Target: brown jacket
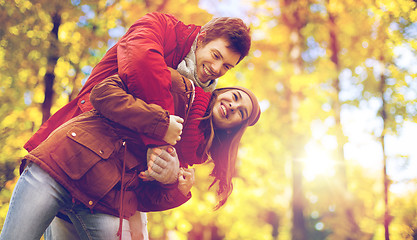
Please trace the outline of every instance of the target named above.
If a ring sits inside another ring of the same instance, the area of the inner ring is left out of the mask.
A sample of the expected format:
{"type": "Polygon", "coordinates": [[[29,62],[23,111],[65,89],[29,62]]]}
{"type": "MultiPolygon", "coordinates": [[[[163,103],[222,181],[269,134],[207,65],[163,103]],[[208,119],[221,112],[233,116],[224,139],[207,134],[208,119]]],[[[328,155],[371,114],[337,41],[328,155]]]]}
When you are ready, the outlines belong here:
{"type": "MultiPolygon", "coordinates": [[[[124,188],[123,217],[128,218],[136,211],[161,211],[176,207],[186,202],[192,195],[184,196],[178,189],[176,184],[170,185],[163,185],[155,181],[151,182],[142,182],[138,177],[139,172],[146,169],[146,153],[147,147],[143,143],[138,132],[145,133],[153,137],[161,134],[153,132],[147,132],[148,126],[154,126],[150,129],[166,129],[169,119],[168,112],[157,105],[145,103],[129,94],[125,85],[118,76],[114,75],[99,83],[93,90],[90,97],[91,102],[96,109],[82,114],[70,120],[51,133],[51,135],[36,148],[29,153],[25,158],[36,163],[67,189],[75,200],[82,203],[88,207],[115,216],[119,216],[121,186],[124,188]],[[121,185],[123,160],[125,163],[125,170],[123,178],[123,184],[121,185]]],[[[195,88],[189,80],[176,75],[172,80],[171,92],[174,98],[176,115],[186,119],[192,100],[195,88]]]]}

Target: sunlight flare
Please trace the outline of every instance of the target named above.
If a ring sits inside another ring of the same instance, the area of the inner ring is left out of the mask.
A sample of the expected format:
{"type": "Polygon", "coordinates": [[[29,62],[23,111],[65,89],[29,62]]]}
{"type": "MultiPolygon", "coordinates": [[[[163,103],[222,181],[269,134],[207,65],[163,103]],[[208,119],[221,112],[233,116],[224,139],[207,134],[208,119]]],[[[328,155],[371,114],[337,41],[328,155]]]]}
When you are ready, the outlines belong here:
{"type": "Polygon", "coordinates": [[[334,176],[335,172],[334,165],[334,161],[331,157],[328,149],[326,149],[321,145],[314,142],[309,142],[305,148],[306,154],[305,158],[301,159],[304,165],[303,175],[307,181],[313,181],[316,177],[320,175],[325,176],[334,176]]]}

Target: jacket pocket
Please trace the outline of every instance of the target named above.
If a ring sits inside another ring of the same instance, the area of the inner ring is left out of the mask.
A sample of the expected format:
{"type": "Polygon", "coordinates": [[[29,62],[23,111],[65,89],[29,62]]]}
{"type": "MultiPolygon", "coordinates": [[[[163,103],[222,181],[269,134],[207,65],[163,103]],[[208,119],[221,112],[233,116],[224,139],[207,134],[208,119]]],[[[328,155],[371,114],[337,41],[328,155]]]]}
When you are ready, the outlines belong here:
{"type": "Polygon", "coordinates": [[[71,179],[78,180],[93,166],[103,159],[108,159],[114,150],[114,146],[110,139],[103,134],[92,134],[85,130],[77,126],[73,126],[67,131],[65,140],[63,140],[61,144],[50,153],[51,156],[61,168],[71,179]]]}

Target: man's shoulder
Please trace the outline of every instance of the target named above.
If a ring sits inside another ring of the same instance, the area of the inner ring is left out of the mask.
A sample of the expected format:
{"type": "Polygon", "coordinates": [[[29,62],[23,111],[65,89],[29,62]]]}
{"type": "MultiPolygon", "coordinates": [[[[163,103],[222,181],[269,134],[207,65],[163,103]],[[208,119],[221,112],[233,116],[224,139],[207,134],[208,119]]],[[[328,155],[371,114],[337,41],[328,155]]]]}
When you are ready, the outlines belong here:
{"type": "Polygon", "coordinates": [[[149,12],[151,13],[147,13],[144,17],[148,17],[149,18],[162,20],[174,22],[180,22],[177,17],[171,14],[158,12],[149,12]]]}
{"type": "Polygon", "coordinates": [[[175,25],[181,25],[186,27],[189,28],[197,27],[198,29],[202,27],[201,26],[191,23],[186,23],[182,21],[177,17],[173,15],[168,13],[154,12],[149,12],[151,13],[147,13],[143,18],[150,18],[147,20],[152,20],[162,22],[171,23],[175,25]]]}

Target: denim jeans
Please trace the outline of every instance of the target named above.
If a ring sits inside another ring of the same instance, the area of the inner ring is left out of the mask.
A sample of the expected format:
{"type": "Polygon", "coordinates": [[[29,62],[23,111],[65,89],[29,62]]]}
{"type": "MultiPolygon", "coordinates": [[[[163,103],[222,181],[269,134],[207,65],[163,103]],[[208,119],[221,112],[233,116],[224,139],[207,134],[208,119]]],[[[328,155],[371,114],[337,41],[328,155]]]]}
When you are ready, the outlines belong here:
{"type": "Polygon", "coordinates": [[[44,234],[44,239],[47,240],[79,240],[80,238],[73,224],[62,219],[57,217],[55,217],[47,229],[44,234]]]}
{"type": "MultiPolygon", "coordinates": [[[[9,240],[14,239],[25,240],[33,239],[39,240],[58,212],[63,211],[72,221],[80,239],[114,240],[118,239],[117,233],[119,226],[119,218],[111,215],[99,213],[91,213],[90,209],[80,204],[74,204],[71,196],[67,190],[58,183],[47,173],[36,164],[30,163],[18,180],[11,198],[9,208],[3,228],[0,236],[0,240],[9,240]]],[[[123,239],[131,240],[128,220],[123,220],[123,239]]]]}
{"type": "MultiPolygon", "coordinates": [[[[44,240],[78,240],[80,239],[74,226],[71,222],[62,219],[56,216],[47,229],[44,234],[44,240]]],[[[147,217],[146,213],[142,212],[136,212],[136,214],[129,219],[129,224],[131,232],[131,238],[135,240],[149,240],[147,228],[147,217]]],[[[123,234],[123,238],[126,239],[124,235],[123,234]]]]}

